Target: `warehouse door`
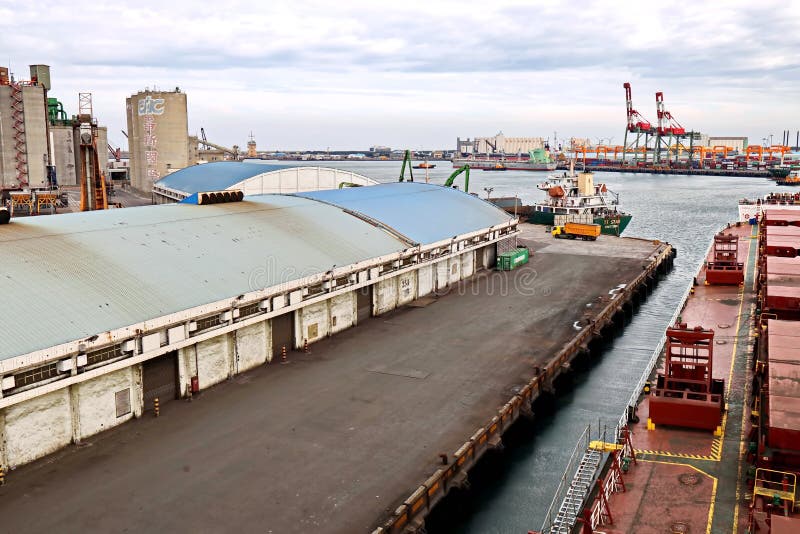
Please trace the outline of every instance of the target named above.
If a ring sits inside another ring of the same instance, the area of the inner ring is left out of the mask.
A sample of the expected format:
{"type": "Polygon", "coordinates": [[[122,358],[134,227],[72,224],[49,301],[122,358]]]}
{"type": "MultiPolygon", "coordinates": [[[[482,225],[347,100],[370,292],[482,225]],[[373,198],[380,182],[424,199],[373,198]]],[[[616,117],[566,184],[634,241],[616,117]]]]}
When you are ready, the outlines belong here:
{"type": "Polygon", "coordinates": [[[160,406],[162,406],[167,402],[178,398],[178,362],[177,351],[172,351],[162,356],[143,363],[143,387],[144,411],[150,411],[153,409],[154,399],[158,397],[160,406]]]}
{"type": "Polygon", "coordinates": [[[294,312],[288,312],[271,319],[272,337],[272,348],[273,358],[277,361],[281,362],[281,355],[284,345],[287,351],[292,351],[294,342],[294,312]]]}
{"type": "Polygon", "coordinates": [[[373,286],[371,285],[360,288],[356,291],[357,299],[357,324],[360,324],[370,318],[372,314],[373,286]]]}

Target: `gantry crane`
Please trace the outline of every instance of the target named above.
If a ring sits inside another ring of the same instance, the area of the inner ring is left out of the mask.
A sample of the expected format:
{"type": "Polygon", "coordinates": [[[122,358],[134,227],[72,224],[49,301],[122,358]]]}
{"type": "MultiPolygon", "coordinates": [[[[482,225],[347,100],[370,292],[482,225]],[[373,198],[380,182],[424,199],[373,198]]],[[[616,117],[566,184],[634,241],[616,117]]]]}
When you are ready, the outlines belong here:
{"type": "Polygon", "coordinates": [[[627,123],[625,133],[623,147],[623,165],[627,162],[627,152],[633,152],[634,156],[634,163],[638,165],[638,157],[640,152],[643,152],[644,161],[647,162],[647,147],[651,136],[656,133],[650,122],[646,119],[637,111],[633,108],[631,84],[626,81],[623,85],[625,90],[627,123]],[[628,134],[636,134],[629,145],[628,141],[628,134]],[[643,146],[644,150],[640,149],[640,141],[644,140],[643,146]]]}
{"type": "Polygon", "coordinates": [[[699,134],[687,131],[666,108],[664,102],[664,93],[659,91],[655,93],[657,116],[657,125],[655,133],[654,163],[662,163],[662,152],[667,152],[666,162],[669,162],[674,152],[674,162],[678,163],[679,155],[679,151],[672,151],[671,147],[678,145],[683,150],[688,150],[690,165],[693,152],[693,142],[695,138],[699,138],[699,134]],[[688,147],[681,141],[687,138],[689,139],[689,145],[688,147]],[[673,138],[676,142],[674,145],[673,138]]]}

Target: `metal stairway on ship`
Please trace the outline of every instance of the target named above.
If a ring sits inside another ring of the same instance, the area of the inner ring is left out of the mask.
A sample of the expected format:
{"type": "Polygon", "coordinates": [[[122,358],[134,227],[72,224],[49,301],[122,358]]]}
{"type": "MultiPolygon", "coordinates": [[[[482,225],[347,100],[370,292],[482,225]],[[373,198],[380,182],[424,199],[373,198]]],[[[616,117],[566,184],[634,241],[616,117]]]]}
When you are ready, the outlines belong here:
{"type": "Polygon", "coordinates": [[[601,466],[603,459],[603,452],[599,450],[588,449],[582,457],[577,470],[549,530],[550,534],[569,534],[573,528],[584,507],[585,501],[588,497],[601,466]]]}

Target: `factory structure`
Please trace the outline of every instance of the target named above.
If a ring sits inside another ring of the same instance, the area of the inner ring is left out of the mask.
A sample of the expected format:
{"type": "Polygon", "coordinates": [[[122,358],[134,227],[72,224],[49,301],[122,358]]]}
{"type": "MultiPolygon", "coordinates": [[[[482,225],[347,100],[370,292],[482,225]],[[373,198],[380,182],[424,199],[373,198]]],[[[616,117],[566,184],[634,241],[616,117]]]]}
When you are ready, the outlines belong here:
{"type": "Polygon", "coordinates": [[[126,99],[126,109],[130,164],[130,174],[131,186],[142,191],[149,192],[155,182],[172,171],[184,168],[195,162],[196,156],[189,157],[191,149],[188,131],[187,96],[176,87],[175,91],[141,91],[126,99]]]}
{"type": "Polygon", "coordinates": [[[238,202],[199,205],[196,194],[175,204],[18,219],[0,227],[5,276],[0,279],[0,290],[8,299],[5,330],[15,333],[0,344],[0,468],[17,467],[126,421],[171,400],[192,395],[255,366],[285,359],[290,352],[456,283],[494,265],[498,245],[516,234],[518,221],[489,203],[454,189],[419,183],[393,183],[282,195],[255,195],[238,202]],[[52,306],[52,287],[59,286],[59,306],[52,306]],[[48,262],[40,262],[42,250],[48,250],[48,262]]]}
{"type": "MultiPolygon", "coordinates": [[[[48,95],[51,88],[50,68],[46,65],[30,65],[30,80],[13,79],[6,67],[0,67],[0,190],[46,189],[58,185],[78,185],[76,155],[79,145],[77,116],[68,116],[63,102],[48,95]]],[[[96,119],[92,118],[97,134],[97,144],[105,154],[107,143],[107,132],[105,127],[97,126],[96,119]]],[[[87,103],[91,111],[91,95],[83,92],[79,97],[79,103],[87,103]]],[[[101,170],[105,174],[108,160],[105,156],[100,159],[101,170]]]]}

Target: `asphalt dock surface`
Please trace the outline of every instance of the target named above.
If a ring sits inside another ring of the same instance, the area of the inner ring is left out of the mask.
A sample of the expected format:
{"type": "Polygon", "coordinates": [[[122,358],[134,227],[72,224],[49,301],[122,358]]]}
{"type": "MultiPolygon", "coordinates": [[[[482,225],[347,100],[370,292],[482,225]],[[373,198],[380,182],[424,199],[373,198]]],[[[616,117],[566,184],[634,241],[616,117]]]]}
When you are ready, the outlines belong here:
{"type": "Polygon", "coordinates": [[[533,376],[533,366],[541,366],[577,333],[575,322],[585,320],[609,298],[609,292],[632,281],[649,264],[658,247],[650,241],[602,237],[596,242],[554,240],[539,226],[522,225],[523,242],[535,250],[528,265],[510,273],[483,272],[438,297],[424,299],[312,345],[309,354],[290,352],[288,364],[270,363],[205,391],[193,400],[165,403],[158,418],[146,416],[7,474],[5,486],[0,487],[0,532],[183,532],[348,533],[371,532],[437,468],[439,454],[455,451],[533,376]]]}

